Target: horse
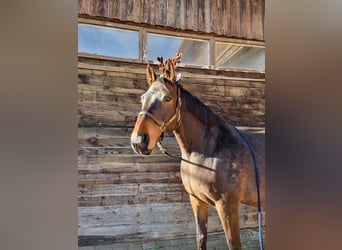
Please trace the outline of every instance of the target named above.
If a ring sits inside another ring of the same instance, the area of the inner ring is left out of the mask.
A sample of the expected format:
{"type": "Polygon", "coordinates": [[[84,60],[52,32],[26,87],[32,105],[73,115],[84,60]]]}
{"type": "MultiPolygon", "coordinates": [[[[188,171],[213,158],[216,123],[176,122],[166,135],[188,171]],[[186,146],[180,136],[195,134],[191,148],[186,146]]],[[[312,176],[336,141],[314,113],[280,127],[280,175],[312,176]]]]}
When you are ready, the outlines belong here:
{"type": "Polygon", "coordinates": [[[260,133],[244,133],[245,140],[238,130],[216,114],[207,106],[185,89],[176,81],[175,60],[168,59],[161,67],[164,74],[157,76],[152,67],[148,62],[146,70],[148,89],[141,97],[142,108],[138,116],[130,139],[133,150],[138,154],[148,155],[152,153],[165,132],[173,132],[180,148],[182,160],[180,167],[181,179],[185,189],[189,196],[196,223],[196,243],[198,249],[206,249],[207,235],[208,206],[212,206],[217,210],[226,238],[229,249],[241,249],[239,214],[240,203],[253,206],[257,206],[256,174],[250,149],[246,140],[253,146],[259,170],[260,202],[263,211],[265,207],[265,135],[260,133]]]}

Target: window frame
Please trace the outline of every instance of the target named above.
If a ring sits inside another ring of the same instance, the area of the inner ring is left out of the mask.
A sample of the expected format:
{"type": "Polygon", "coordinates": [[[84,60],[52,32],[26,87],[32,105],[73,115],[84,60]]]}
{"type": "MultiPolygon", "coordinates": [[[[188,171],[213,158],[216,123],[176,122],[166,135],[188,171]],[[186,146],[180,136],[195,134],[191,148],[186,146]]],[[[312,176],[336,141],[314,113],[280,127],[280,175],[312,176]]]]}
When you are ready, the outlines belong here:
{"type": "Polygon", "coordinates": [[[239,68],[229,68],[216,65],[215,46],[216,42],[228,43],[245,46],[263,48],[265,49],[265,41],[260,41],[248,40],[232,38],[222,37],[205,34],[192,31],[187,32],[170,30],[166,28],[154,28],[127,24],[113,22],[102,20],[84,18],[78,17],[78,24],[92,25],[107,28],[112,28],[123,29],[133,31],[137,31],[139,34],[139,59],[132,59],[109,56],[90,54],[91,53],[78,52],[78,56],[96,59],[113,60],[117,61],[130,62],[146,63],[147,53],[145,53],[147,49],[147,34],[150,33],[158,35],[162,35],[187,39],[196,39],[210,42],[209,43],[209,66],[186,64],[181,63],[180,67],[201,68],[201,69],[206,68],[216,70],[220,70],[240,72],[265,73],[265,71],[263,71],[239,68]]]}

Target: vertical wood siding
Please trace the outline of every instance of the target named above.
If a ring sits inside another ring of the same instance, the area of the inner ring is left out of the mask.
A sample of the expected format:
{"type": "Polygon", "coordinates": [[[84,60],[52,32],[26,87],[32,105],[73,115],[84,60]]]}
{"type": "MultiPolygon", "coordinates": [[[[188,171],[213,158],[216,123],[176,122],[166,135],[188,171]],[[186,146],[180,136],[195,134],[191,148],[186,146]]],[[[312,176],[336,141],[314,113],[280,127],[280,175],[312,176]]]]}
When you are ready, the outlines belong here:
{"type": "Polygon", "coordinates": [[[212,0],[208,1],[204,0],[110,0],[79,0],[79,15],[84,16],[99,17],[113,19],[125,22],[127,21],[139,24],[146,24],[178,29],[203,32],[235,38],[264,41],[264,12],[265,0],[212,0]]]}

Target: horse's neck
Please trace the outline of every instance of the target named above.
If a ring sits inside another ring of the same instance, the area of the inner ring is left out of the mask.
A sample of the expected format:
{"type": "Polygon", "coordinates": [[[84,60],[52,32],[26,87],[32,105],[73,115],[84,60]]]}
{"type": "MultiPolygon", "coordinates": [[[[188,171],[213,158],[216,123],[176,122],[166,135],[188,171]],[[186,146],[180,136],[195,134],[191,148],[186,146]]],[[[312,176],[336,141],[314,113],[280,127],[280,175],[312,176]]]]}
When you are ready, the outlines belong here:
{"type": "Polygon", "coordinates": [[[182,119],[178,128],[174,133],[181,150],[182,156],[188,158],[191,152],[201,144],[202,140],[199,135],[198,131],[199,131],[200,126],[203,126],[200,121],[195,119],[192,121],[189,116],[191,115],[183,112],[181,115],[182,119]]]}
{"type": "Polygon", "coordinates": [[[211,151],[217,137],[217,133],[219,129],[214,126],[210,126],[206,125],[198,119],[198,118],[188,111],[184,111],[180,114],[182,118],[179,127],[174,133],[177,141],[180,147],[181,151],[183,157],[188,158],[192,152],[204,153],[208,153],[211,151]]]}
{"type": "Polygon", "coordinates": [[[181,92],[182,103],[180,111],[181,122],[179,126],[174,133],[181,150],[183,157],[189,157],[192,152],[196,152],[208,156],[213,156],[224,147],[230,148],[238,143],[238,137],[237,133],[233,127],[222,120],[199,100],[183,89],[181,92]]]}

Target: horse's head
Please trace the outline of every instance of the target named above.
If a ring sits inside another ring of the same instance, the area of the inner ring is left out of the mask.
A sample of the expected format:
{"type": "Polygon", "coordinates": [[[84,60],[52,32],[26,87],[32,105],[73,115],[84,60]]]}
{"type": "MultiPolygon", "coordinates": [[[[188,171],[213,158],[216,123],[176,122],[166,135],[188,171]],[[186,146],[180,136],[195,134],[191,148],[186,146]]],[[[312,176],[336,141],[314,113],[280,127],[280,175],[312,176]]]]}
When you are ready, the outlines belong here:
{"type": "Polygon", "coordinates": [[[179,88],[176,83],[175,71],[172,60],[168,59],[163,66],[163,75],[157,77],[151,65],[148,64],[146,70],[149,87],[147,91],[141,96],[142,109],[138,116],[134,129],[131,135],[131,145],[134,151],[138,153],[147,155],[151,153],[164,132],[172,131],[176,129],[179,120],[180,104],[180,93],[179,88]]]}

